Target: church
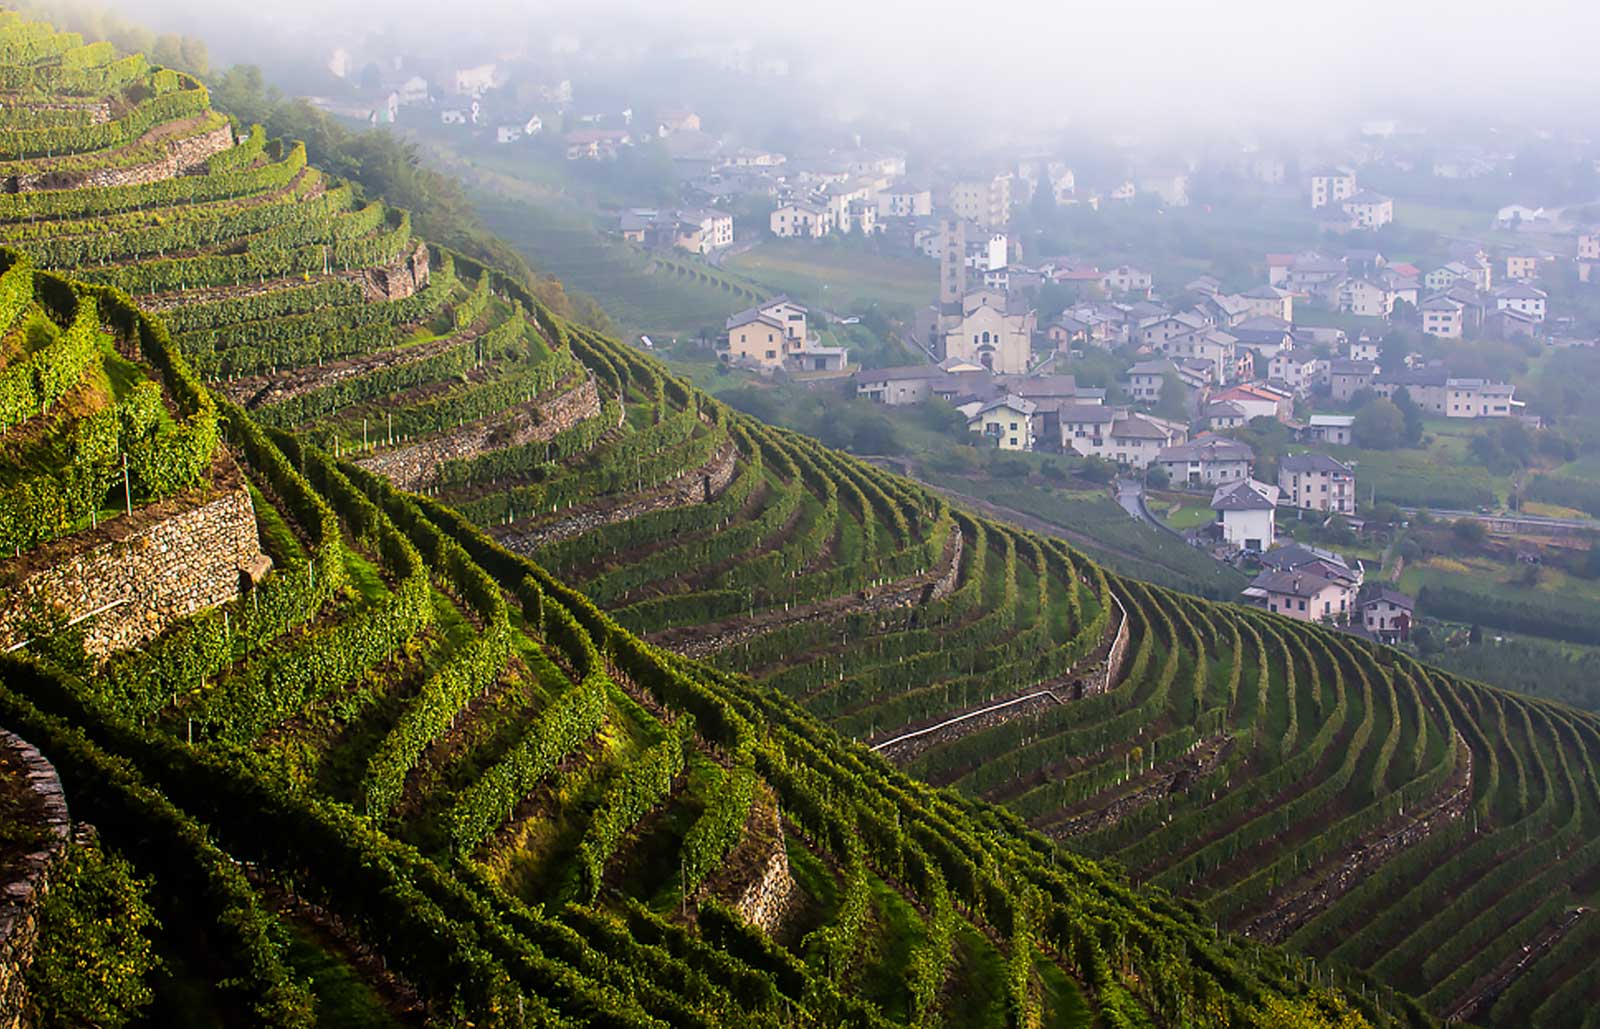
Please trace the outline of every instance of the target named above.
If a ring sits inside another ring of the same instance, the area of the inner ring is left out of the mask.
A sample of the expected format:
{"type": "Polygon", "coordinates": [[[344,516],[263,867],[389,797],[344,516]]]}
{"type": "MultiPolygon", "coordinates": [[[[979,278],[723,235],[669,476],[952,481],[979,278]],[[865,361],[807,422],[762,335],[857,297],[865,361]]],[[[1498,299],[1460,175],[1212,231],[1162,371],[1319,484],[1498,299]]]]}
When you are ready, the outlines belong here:
{"type": "Polygon", "coordinates": [[[944,222],[939,303],[927,312],[925,340],[938,360],[968,362],[1002,375],[1027,373],[1031,363],[1032,341],[1036,328],[1036,312],[1021,298],[996,289],[967,289],[965,227],[958,219],[948,219],[944,222]]]}

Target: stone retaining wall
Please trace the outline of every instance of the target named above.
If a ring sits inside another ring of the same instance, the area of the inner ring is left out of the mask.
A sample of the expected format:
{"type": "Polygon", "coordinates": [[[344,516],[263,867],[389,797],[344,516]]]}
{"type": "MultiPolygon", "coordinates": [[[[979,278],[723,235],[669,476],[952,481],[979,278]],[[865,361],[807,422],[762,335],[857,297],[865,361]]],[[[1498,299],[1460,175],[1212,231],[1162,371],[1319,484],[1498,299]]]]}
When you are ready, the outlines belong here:
{"type": "Polygon", "coordinates": [[[795,623],[834,619],[844,616],[884,612],[925,604],[948,595],[956,587],[965,540],[959,530],[952,530],[939,566],[922,573],[811,604],[784,609],[768,609],[747,617],[740,617],[703,625],[686,626],[658,631],[647,636],[650,642],[691,658],[702,658],[795,623]]]}
{"type": "Polygon", "coordinates": [[[798,888],[790,870],[782,825],[775,802],[771,801],[762,790],[763,795],[752,814],[752,823],[759,823],[754,834],[762,843],[759,872],[742,890],[732,905],[744,920],[771,935],[778,931],[795,903],[798,888]]]}
{"type": "Polygon", "coordinates": [[[451,459],[466,460],[489,452],[552,439],[559,433],[601,413],[601,402],[593,379],[589,377],[580,384],[545,401],[536,398],[532,405],[515,411],[511,416],[481,421],[409,444],[386,449],[357,458],[356,463],[364,469],[387,478],[400,489],[415,490],[432,484],[440,464],[451,459]]]}
{"type": "Polygon", "coordinates": [[[652,512],[710,502],[722,493],[734,477],[737,466],[737,448],[731,441],[706,464],[685,473],[654,489],[627,497],[621,501],[591,505],[553,521],[530,528],[524,523],[515,523],[490,531],[498,542],[515,552],[529,554],[541,546],[578,536],[606,525],[631,520],[652,512]]]}
{"type": "Polygon", "coordinates": [[[96,168],[69,172],[46,170],[29,175],[13,176],[4,182],[5,192],[18,193],[57,189],[107,187],[138,185],[175,178],[201,166],[212,156],[234,146],[234,140],[231,125],[225,124],[206,132],[164,141],[167,153],[163,158],[137,165],[96,168]]]}
{"type": "Polygon", "coordinates": [[[0,650],[20,640],[21,623],[36,603],[52,606],[71,619],[99,612],[86,620],[86,649],[97,658],[148,641],[174,620],[238,596],[245,573],[257,579],[264,569],[251,497],[244,483],[236,478],[219,493],[199,502],[169,501],[136,510],[133,515],[107,522],[95,534],[82,534],[0,565],[0,650]]]}
{"type": "Polygon", "coordinates": [[[0,883],[0,1029],[21,1029],[25,1026],[24,1013],[28,1001],[24,975],[31,964],[38,935],[38,911],[49,888],[50,876],[64,853],[73,828],[62,788],[54,768],[37,749],[9,731],[0,728],[0,751],[25,768],[29,787],[39,800],[42,822],[50,834],[39,850],[24,856],[16,872],[0,883]]]}
{"type": "Polygon", "coordinates": [[[418,241],[409,255],[402,256],[389,266],[362,270],[358,275],[365,299],[369,302],[393,301],[409,297],[427,285],[430,273],[429,252],[426,243],[418,241]]]}

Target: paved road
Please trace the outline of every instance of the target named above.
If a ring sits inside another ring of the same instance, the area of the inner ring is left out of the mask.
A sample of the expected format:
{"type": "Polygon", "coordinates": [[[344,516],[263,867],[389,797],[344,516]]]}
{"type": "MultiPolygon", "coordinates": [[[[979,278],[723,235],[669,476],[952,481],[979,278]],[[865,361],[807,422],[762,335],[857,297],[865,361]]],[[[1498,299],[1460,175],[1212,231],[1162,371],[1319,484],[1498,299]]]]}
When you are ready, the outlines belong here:
{"type": "MultiPolygon", "coordinates": [[[[1600,531],[1600,520],[1588,518],[1573,519],[1524,514],[1516,512],[1496,513],[1484,513],[1475,511],[1428,508],[1428,512],[1432,517],[1449,520],[1464,518],[1506,521],[1520,523],[1531,528],[1542,527],[1600,531]]],[[[1420,509],[1412,507],[1399,507],[1406,515],[1416,515],[1420,509]]]]}

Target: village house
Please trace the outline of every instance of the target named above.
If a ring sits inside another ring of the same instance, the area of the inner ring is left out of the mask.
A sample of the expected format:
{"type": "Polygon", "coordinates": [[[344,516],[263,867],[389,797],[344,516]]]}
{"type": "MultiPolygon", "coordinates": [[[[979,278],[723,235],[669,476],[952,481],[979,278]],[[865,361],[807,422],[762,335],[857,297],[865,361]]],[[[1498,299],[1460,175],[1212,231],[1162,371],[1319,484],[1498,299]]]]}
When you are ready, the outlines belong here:
{"type": "Polygon", "coordinates": [[[1354,361],[1377,362],[1381,356],[1381,345],[1379,341],[1370,336],[1363,334],[1353,341],[1349,341],[1347,357],[1354,361]]]}
{"type": "Polygon", "coordinates": [[[1548,225],[1552,220],[1549,213],[1542,207],[1531,207],[1522,204],[1515,203],[1499,208],[1495,217],[1495,227],[1513,229],[1531,228],[1540,225],[1548,225]]]}
{"type": "Polygon", "coordinates": [[[1012,177],[1010,173],[1001,173],[986,179],[963,180],[955,183],[950,188],[948,205],[957,217],[973,222],[984,228],[1002,228],[1009,222],[1012,199],[1012,177]]]}
{"type": "Polygon", "coordinates": [[[1340,403],[1348,403],[1357,392],[1372,387],[1379,369],[1375,363],[1342,359],[1335,359],[1329,363],[1329,378],[1330,394],[1333,400],[1340,403]]]}
{"type": "Polygon", "coordinates": [[[1310,416],[1301,438],[1311,442],[1344,446],[1351,445],[1354,420],[1353,415],[1341,415],[1320,414],[1310,416]]]}
{"type": "Polygon", "coordinates": [[[1254,452],[1247,444],[1225,437],[1204,435],[1185,443],[1165,448],[1155,455],[1154,463],[1166,471],[1172,484],[1180,488],[1187,487],[1214,486],[1237,482],[1248,478],[1255,457],[1254,452]]]}
{"type": "Polygon", "coordinates": [[[1499,310],[1512,310],[1528,316],[1536,322],[1543,322],[1546,314],[1547,294],[1543,291],[1525,283],[1517,283],[1497,290],[1494,294],[1495,307],[1499,310]]]}
{"type": "Polygon", "coordinates": [[[1148,297],[1153,285],[1153,278],[1150,272],[1128,265],[1120,265],[1103,273],[1101,280],[1103,288],[1109,293],[1116,294],[1133,293],[1148,297]]]}
{"type": "Polygon", "coordinates": [[[1166,207],[1183,207],[1189,205],[1188,176],[1178,172],[1158,172],[1143,176],[1138,180],[1137,187],[1142,193],[1158,195],[1166,207]]]}
{"type": "Polygon", "coordinates": [[[1212,403],[1231,403],[1239,407],[1244,414],[1247,421],[1257,417],[1268,417],[1286,422],[1293,414],[1293,395],[1266,384],[1257,382],[1238,384],[1216,393],[1209,398],[1212,403]]]}
{"type": "Polygon", "coordinates": [[[1248,304],[1239,296],[1218,292],[1208,294],[1192,309],[1214,327],[1225,329],[1241,323],[1252,316],[1248,304]]]}
{"type": "Polygon", "coordinates": [[[773,235],[782,238],[820,238],[829,234],[833,229],[832,211],[826,207],[796,200],[778,207],[770,214],[769,227],[773,235]]]}
{"type": "Polygon", "coordinates": [[[700,132],[702,128],[701,118],[695,112],[686,110],[667,110],[659,113],[658,120],[658,125],[662,135],[668,135],[683,132],[700,132]]]}
{"type": "Polygon", "coordinates": [[[1212,329],[1172,337],[1156,345],[1159,350],[1175,360],[1197,362],[1205,366],[1207,383],[1221,386],[1233,375],[1235,369],[1234,358],[1237,340],[1225,332],[1212,329]]]}
{"type": "Polygon", "coordinates": [[[1207,404],[1201,414],[1207,427],[1215,433],[1248,425],[1252,417],[1239,405],[1230,401],[1215,401],[1207,404]]]}
{"type": "Polygon", "coordinates": [[[1098,454],[1107,449],[1111,428],[1119,417],[1126,417],[1126,410],[1096,404],[1074,403],[1059,405],[1054,414],[1054,420],[1058,427],[1061,449],[1085,455],[1098,454]]]}
{"type": "Polygon", "coordinates": [[[1152,404],[1158,402],[1162,394],[1166,376],[1170,374],[1177,375],[1177,368],[1170,360],[1153,360],[1135,363],[1128,370],[1128,393],[1136,402],[1152,404]]]}
{"type": "Polygon", "coordinates": [[[1248,307],[1248,317],[1263,316],[1273,317],[1292,323],[1293,315],[1294,293],[1272,285],[1257,286],[1238,295],[1248,307]]]}
{"type": "Polygon", "coordinates": [[[981,395],[993,380],[985,370],[957,371],[937,365],[916,365],[859,372],[855,378],[858,396],[889,406],[914,405],[937,399],[952,401],[981,395]]]}
{"type": "Polygon", "coordinates": [[[1377,193],[1370,190],[1360,190],[1344,200],[1341,206],[1343,211],[1353,219],[1358,229],[1377,229],[1394,221],[1394,207],[1392,198],[1377,193]]]}
{"type": "Polygon", "coordinates": [[[1329,363],[1309,352],[1298,350],[1282,350],[1272,358],[1268,366],[1268,383],[1281,386],[1300,396],[1309,393],[1322,377],[1329,363]]]}
{"type": "Polygon", "coordinates": [[[632,140],[629,132],[625,130],[581,129],[566,134],[563,138],[566,159],[570,161],[581,160],[606,160],[615,159],[621,147],[631,145],[632,140]]]}
{"type": "Polygon", "coordinates": [[[1579,278],[1581,282],[1588,283],[1600,281],[1600,226],[1581,231],[1578,236],[1577,259],[1579,278]]]}
{"type": "Polygon", "coordinates": [[[793,371],[843,371],[847,354],[844,347],[824,347],[807,329],[807,308],[781,295],[730,317],[725,324],[727,339],[722,359],[730,363],[754,367],[766,374],[783,367],[793,371]]]}
{"type": "Polygon", "coordinates": [[[1374,382],[1373,388],[1378,395],[1391,400],[1403,388],[1412,401],[1424,412],[1454,418],[1487,418],[1510,417],[1519,413],[1524,405],[1514,399],[1514,386],[1507,383],[1497,383],[1479,378],[1449,377],[1442,367],[1435,366],[1385,373],[1374,382]]]}
{"type": "Polygon", "coordinates": [[[1283,350],[1292,349],[1295,344],[1294,330],[1290,323],[1272,316],[1253,316],[1228,329],[1229,334],[1236,339],[1238,346],[1253,350],[1259,367],[1269,367],[1273,357],[1283,350]]]}
{"type": "Polygon", "coordinates": [[[1356,506],[1355,476],[1352,469],[1333,458],[1320,454],[1284,455],[1279,461],[1278,483],[1286,503],[1298,509],[1352,515],[1356,506]]]}
{"type": "Polygon", "coordinates": [[[1470,255],[1465,255],[1459,258],[1451,260],[1427,273],[1423,278],[1423,284],[1429,292],[1445,291],[1456,285],[1466,285],[1479,290],[1489,290],[1492,286],[1492,267],[1482,258],[1470,255]]]}
{"type": "Polygon", "coordinates": [[[1542,255],[1534,251],[1513,251],[1505,256],[1505,275],[1508,280],[1519,281],[1526,281],[1538,278],[1542,255]]]}
{"type": "Polygon", "coordinates": [[[1445,384],[1446,404],[1445,415],[1452,418],[1499,418],[1512,416],[1522,405],[1514,400],[1514,386],[1508,384],[1492,383],[1480,378],[1449,378],[1445,384]]]}
{"type": "Polygon", "coordinates": [[[876,219],[877,209],[871,187],[856,179],[840,183],[830,183],[821,189],[821,202],[828,209],[833,228],[845,235],[857,232],[870,237],[876,230],[876,219]]]}
{"type": "Polygon", "coordinates": [[[1214,492],[1210,506],[1217,513],[1223,540],[1229,544],[1249,552],[1260,553],[1272,547],[1275,541],[1275,513],[1279,492],[1278,487],[1247,478],[1230,484],[1219,486],[1214,492]]]}
{"type": "Polygon", "coordinates": [[[1354,173],[1338,169],[1325,169],[1313,173],[1310,180],[1310,195],[1311,207],[1315,209],[1340,202],[1356,194],[1356,177],[1354,173]]]}
{"type": "Polygon", "coordinates": [[[1342,258],[1331,258],[1315,253],[1298,255],[1285,271],[1283,281],[1272,284],[1299,293],[1314,293],[1330,283],[1340,281],[1348,276],[1348,265],[1342,258]]]}
{"type": "Polygon", "coordinates": [[[1262,604],[1269,611],[1302,621],[1341,622],[1350,618],[1354,590],[1344,581],[1308,568],[1294,570],[1266,571],[1257,576],[1245,592],[1245,596],[1262,604]]]}
{"type": "Polygon", "coordinates": [[[1063,445],[1081,456],[1094,456],[1141,471],[1149,466],[1162,449],[1187,440],[1187,429],[1183,425],[1148,415],[1131,413],[1121,408],[1102,408],[1087,409],[1075,406],[1072,411],[1061,410],[1063,445]],[[1068,425],[1086,425],[1085,434],[1068,436],[1068,425]],[[1101,413],[1110,411],[1112,416],[1108,422],[1101,421],[1101,413]]]}
{"type": "Polygon", "coordinates": [[[1348,279],[1339,285],[1338,298],[1338,309],[1342,312],[1360,316],[1387,319],[1392,313],[1397,294],[1386,286],[1366,279],[1348,279]]]}
{"type": "Polygon", "coordinates": [[[1176,314],[1164,314],[1155,316],[1140,324],[1138,331],[1139,342],[1145,346],[1158,347],[1175,337],[1203,331],[1209,327],[1205,319],[1192,312],[1183,312],[1176,314]]]}
{"type": "Polygon", "coordinates": [[[918,218],[932,216],[932,195],[930,189],[903,185],[898,185],[878,192],[876,199],[878,219],[918,218]]]}
{"type": "Polygon", "coordinates": [[[1380,588],[1368,598],[1362,601],[1360,607],[1363,627],[1382,642],[1391,644],[1408,641],[1414,618],[1414,602],[1412,598],[1392,589],[1380,588]]]}
{"type": "Polygon", "coordinates": [[[1485,316],[1481,331],[1484,336],[1491,339],[1508,340],[1520,338],[1533,338],[1538,334],[1540,322],[1531,316],[1513,308],[1499,308],[1485,316]]]}
{"type": "Polygon", "coordinates": [[[703,255],[731,245],[734,237],[733,217],[728,213],[713,209],[685,209],[662,211],[638,208],[624,212],[619,218],[619,229],[624,238],[650,247],[664,249],[674,248],[703,255]]]}
{"type": "Polygon", "coordinates": [[[1423,331],[1428,334],[1442,339],[1460,339],[1464,333],[1464,319],[1465,305],[1459,301],[1441,294],[1424,300],[1419,306],[1423,331]]]}
{"type": "Polygon", "coordinates": [[[985,403],[975,402],[966,411],[969,431],[981,434],[985,439],[992,440],[999,449],[1017,451],[1030,451],[1034,448],[1033,419],[1037,406],[1034,402],[1010,394],[985,403]]]}

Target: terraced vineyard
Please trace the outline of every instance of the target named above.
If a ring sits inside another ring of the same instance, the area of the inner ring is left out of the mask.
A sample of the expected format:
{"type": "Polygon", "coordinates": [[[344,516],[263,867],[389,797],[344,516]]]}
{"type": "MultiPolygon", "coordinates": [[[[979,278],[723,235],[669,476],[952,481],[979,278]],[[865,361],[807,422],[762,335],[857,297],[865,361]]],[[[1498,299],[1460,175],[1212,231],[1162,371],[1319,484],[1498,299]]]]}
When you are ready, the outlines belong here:
{"type": "Polygon", "coordinates": [[[160,991],[156,1022],[309,1026],[360,1011],[377,1024],[789,1025],[1354,1025],[1427,1024],[1430,1011],[1495,1024],[1583,1025],[1594,1020],[1596,847],[1596,723],[1590,717],[1461,682],[1341,635],[1115,578],[1066,545],[954,509],[918,486],[725,409],[631,349],[554,317],[514,280],[412,237],[407,217],[314,170],[302,146],[215,118],[198,83],[7,14],[0,16],[0,217],[5,456],[0,646],[25,645],[0,665],[0,721],[54,761],[74,812],[154,882],[163,953],[183,988],[160,991]],[[184,606],[148,575],[110,602],[71,593],[52,572],[72,567],[230,498],[247,574],[173,538],[210,590],[184,606]]]}

